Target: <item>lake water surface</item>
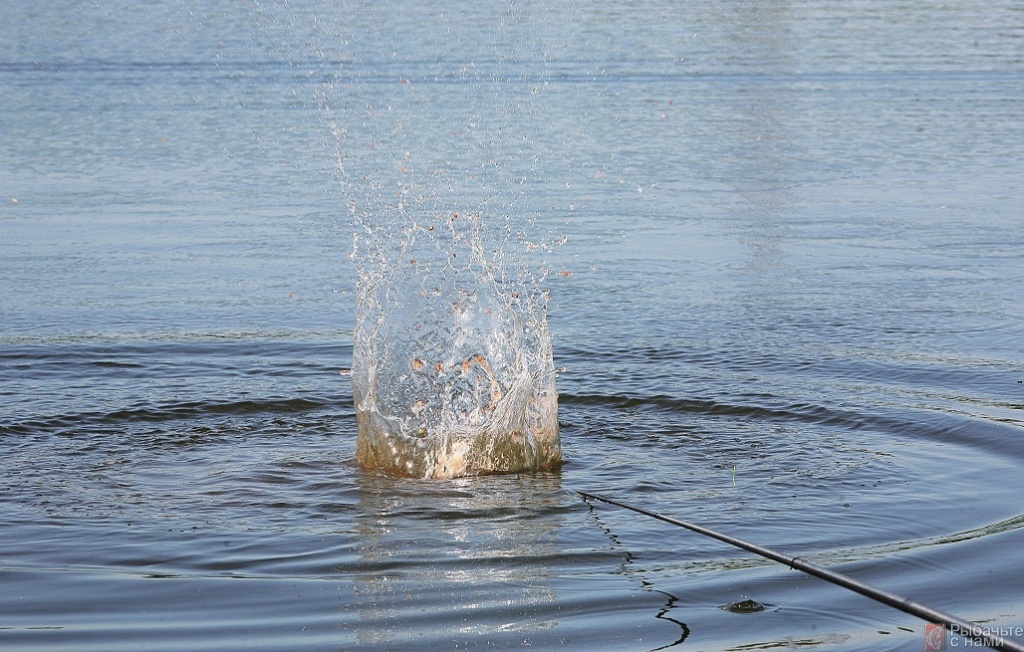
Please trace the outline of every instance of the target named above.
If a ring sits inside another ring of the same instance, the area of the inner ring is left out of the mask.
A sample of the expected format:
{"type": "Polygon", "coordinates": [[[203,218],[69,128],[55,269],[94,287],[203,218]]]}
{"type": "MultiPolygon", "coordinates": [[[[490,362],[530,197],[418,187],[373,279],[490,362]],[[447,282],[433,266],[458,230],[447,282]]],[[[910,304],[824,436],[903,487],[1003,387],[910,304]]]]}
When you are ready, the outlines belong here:
{"type": "Polygon", "coordinates": [[[923,650],[923,622],[849,592],[655,520],[580,499],[578,489],[612,496],[793,554],[988,626],[1024,627],[1024,12],[1015,0],[946,4],[910,2],[477,3],[231,2],[177,0],[161,3],[5,2],[0,15],[0,650],[385,650],[440,649],[923,650]],[[546,264],[565,465],[560,472],[427,481],[392,478],[361,470],[354,463],[356,423],[349,380],[354,312],[351,203],[368,189],[384,192],[412,172],[427,194],[510,218],[523,232],[566,241],[536,264],[546,264]],[[748,598],[767,605],[760,613],[733,613],[721,607],[748,598]]]}

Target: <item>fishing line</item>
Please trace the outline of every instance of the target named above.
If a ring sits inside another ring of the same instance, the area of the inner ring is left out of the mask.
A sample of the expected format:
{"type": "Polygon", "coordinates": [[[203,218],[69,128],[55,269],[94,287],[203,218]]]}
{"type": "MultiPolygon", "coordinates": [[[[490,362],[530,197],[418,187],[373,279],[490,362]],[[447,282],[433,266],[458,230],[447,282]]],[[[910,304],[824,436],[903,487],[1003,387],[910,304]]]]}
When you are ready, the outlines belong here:
{"type": "Polygon", "coordinates": [[[1024,645],[1010,639],[990,633],[987,629],[916,601],[890,592],[796,557],[792,557],[764,547],[691,523],[667,516],[613,499],[585,492],[577,491],[583,498],[595,500],[619,507],[674,525],[723,542],[786,565],[792,568],[850,590],[909,614],[916,616],[930,623],[943,624],[952,632],[960,634],[977,644],[994,649],[1009,652],[1024,652],[1024,645]]]}

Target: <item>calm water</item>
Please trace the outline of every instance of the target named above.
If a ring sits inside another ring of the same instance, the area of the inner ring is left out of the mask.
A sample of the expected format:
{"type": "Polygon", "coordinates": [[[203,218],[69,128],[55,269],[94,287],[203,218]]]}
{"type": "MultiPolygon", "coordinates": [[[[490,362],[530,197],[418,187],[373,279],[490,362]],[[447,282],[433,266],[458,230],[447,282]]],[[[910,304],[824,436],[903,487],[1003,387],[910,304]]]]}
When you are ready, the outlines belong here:
{"type": "Polygon", "coordinates": [[[1024,95],[1024,12],[1018,2],[700,3],[481,5],[174,2],[155,4],[5,2],[0,13],[0,650],[384,650],[490,648],[646,650],[920,650],[924,623],[836,587],[643,517],[582,501],[575,490],[605,493],[771,546],[987,625],[1024,626],[1024,95]],[[559,473],[429,482],[378,477],[353,465],[356,426],[348,378],[354,305],[349,202],[375,184],[386,190],[407,172],[417,169],[424,192],[521,219],[524,231],[568,238],[547,260],[566,467],[559,473]],[[765,612],[738,615],[720,607],[747,597],[769,605],[765,612]]]}

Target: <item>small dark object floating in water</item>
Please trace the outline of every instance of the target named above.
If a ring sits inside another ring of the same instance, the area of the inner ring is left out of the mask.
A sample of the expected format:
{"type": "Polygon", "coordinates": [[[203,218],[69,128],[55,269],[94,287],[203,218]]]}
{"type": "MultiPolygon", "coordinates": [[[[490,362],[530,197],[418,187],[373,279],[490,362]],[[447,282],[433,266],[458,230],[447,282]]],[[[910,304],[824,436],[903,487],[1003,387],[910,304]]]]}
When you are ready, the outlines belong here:
{"type": "Polygon", "coordinates": [[[720,608],[726,611],[734,613],[756,613],[766,611],[766,606],[752,599],[746,599],[740,601],[731,603],[727,605],[721,605],[720,608]]]}

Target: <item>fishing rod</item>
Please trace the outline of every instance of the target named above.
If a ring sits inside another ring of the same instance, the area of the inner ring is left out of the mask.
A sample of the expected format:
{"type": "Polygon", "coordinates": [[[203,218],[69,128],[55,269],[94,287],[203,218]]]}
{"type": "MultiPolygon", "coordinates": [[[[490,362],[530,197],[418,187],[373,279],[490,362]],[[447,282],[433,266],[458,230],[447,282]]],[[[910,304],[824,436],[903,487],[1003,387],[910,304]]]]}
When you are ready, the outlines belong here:
{"type": "MultiPolygon", "coordinates": [[[[769,559],[850,590],[909,614],[916,616],[930,623],[943,624],[952,632],[958,633],[985,647],[1008,652],[1024,652],[1024,645],[1010,639],[990,633],[988,629],[905,597],[898,595],[812,563],[691,523],[667,516],[613,499],[581,491],[577,492],[583,497],[619,507],[710,537],[769,559]]],[[[927,649],[946,649],[936,647],[927,649]]]]}

